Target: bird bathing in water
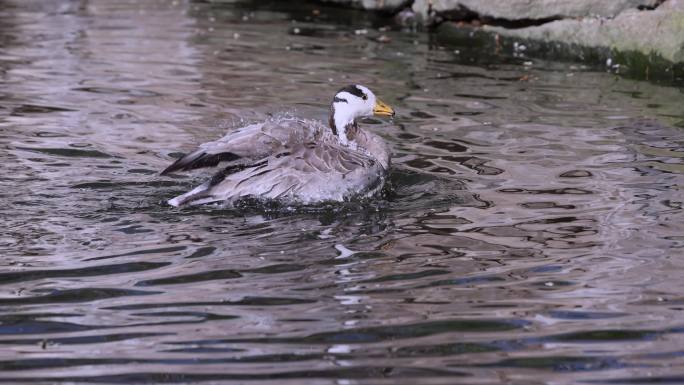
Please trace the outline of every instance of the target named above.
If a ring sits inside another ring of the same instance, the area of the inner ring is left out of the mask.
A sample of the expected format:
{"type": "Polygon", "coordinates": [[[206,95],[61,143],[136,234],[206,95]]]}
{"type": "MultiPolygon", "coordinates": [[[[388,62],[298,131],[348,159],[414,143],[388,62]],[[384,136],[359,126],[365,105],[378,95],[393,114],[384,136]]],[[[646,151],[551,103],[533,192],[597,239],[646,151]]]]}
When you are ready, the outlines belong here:
{"type": "Polygon", "coordinates": [[[255,198],[261,200],[274,200],[288,204],[312,204],[328,201],[342,201],[373,196],[383,188],[390,164],[390,152],[385,142],[377,135],[363,129],[357,122],[358,118],[370,116],[394,116],[393,109],[378,99],[367,87],[360,85],[350,85],[338,91],[331,102],[328,127],[317,121],[292,117],[275,119],[242,127],[218,140],[201,144],[198,149],[178,159],[160,174],[164,175],[176,171],[218,166],[221,162],[224,167],[209,180],[188,192],[169,200],[169,204],[175,207],[219,202],[230,204],[242,198],[255,198]]]}

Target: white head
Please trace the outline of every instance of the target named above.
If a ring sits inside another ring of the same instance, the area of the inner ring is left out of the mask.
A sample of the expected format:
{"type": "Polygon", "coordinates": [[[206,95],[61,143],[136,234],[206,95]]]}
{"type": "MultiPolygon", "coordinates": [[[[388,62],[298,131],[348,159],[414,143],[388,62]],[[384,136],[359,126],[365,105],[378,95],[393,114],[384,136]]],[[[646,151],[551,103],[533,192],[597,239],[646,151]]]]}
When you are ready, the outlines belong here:
{"type": "Polygon", "coordinates": [[[329,124],[334,134],[338,136],[343,144],[347,144],[350,141],[354,140],[358,127],[356,123],[357,118],[376,115],[381,116],[393,116],[394,112],[391,107],[376,98],[373,92],[366,87],[361,85],[350,85],[339,90],[333,99],[331,106],[329,124]]]}

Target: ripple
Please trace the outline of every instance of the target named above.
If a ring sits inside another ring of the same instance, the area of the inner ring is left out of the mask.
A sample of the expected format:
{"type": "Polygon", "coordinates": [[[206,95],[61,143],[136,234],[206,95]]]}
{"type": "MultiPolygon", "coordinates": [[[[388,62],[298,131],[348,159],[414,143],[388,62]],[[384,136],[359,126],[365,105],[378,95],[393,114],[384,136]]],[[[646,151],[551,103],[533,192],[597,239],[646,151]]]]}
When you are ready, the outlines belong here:
{"type": "Polygon", "coordinates": [[[265,297],[246,297],[240,300],[233,301],[205,302],[207,301],[187,302],[159,303],[150,303],[130,305],[124,305],[107,307],[104,309],[117,310],[133,310],[157,308],[174,307],[207,306],[278,306],[295,305],[315,303],[316,300],[295,298],[265,297]]]}
{"type": "Polygon", "coordinates": [[[642,340],[652,340],[661,334],[653,331],[641,330],[599,330],[597,331],[584,331],[554,336],[552,339],[558,341],[578,343],[583,342],[600,342],[611,341],[616,342],[642,340]]]}
{"type": "Polygon", "coordinates": [[[167,383],[221,381],[240,381],[304,379],[323,379],[346,378],[352,379],[393,378],[458,377],[468,376],[465,373],[453,370],[444,370],[404,367],[357,367],[351,368],[342,368],[321,370],[292,371],[255,374],[227,373],[208,373],[198,374],[155,372],[97,376],[66,377],[62,376],[58,377],[11,378],[7,377],[0,378],[0,382],[23,382],[27,383],[53,381],[64,382],[107,383],[167,383]]]}
{"type": "Polygon", "coordinates": [[[322,344],[337,343],[352,344],[375,343],[383,341],[400,339],[421,337],[444,333],[454,333],[497,332],[508,331],[521,328],[528,323],[521,320],[483,320],[473,319],[471,320],[453,320],[435,321],[402,325],[393,325],[374,327],[350,329],[339,331],[319,333],[302,337],[286,338],[230,339],[224,339],[217,341],[202,341],[202,343],[297,343],[322,344]]]}
{"type": "Polygon", "coordinates": [[[113,274],[121,274],[145,271],[160,268],[168,265],[171,263],[137,262],[108,265],[102,265],[71,269],[47,270],[31,270],[22,272],[6,273],[0,273],[0,284],[5,284],[50,278],[80,277],[97,276],[113,274]]]}
{"type": "Polygon", "coordinates": [[[137,283],[136,286],[147,286],[162,285],[179,284],[224,279],[233,279],[242,277],[243,275],[236,271],[232,270],[217,270],[209,272],[177,276],[143,281],[137,283]]]}
{"type": "MultiPolygon", "coordinates": [[[[76,332],[84,331],[94,329],[88,326],[65,322],[47,321],[36,319],[49,317],[52,315],[46,314],[13,314],[11,315],[0,315],[0,335],[43,334],[53,333],[76,332]]],[[[55,314],[54,316],[64,317],[69,315],[61,315],[55,314]]]]}
{"type": "Polygon", "coordinates": [[[637,367],[644,368],[644,365],[628,365],[615,358],[596,356],[549,356],[543,357],[508,359],[482,366],[501,367],[508,367],[538,369],[547,369],[555,371],[567,371],[571,372],[584,371],[610,370],[633,367],[637,367]]]}
{"type": "Polygon", "coordinates": [[[188,246],[172,246],[170,247],[165,247],[155,248],[129,252],[121,254],[116,254],[97,257],[88,258],[83,261],[94,261],[108,259],[124,257],[136,256],[152,254],[159,254],[172,253],[186,250],[188,246]]]}
{"type": "Polygon", "coordinates": [[[36,114],[40,114],[56,112],[71,112],[76,110],[61,107],[25,104],[20,106],[13,108],[11,114],[13,115],[36,114]]]}
{"type": "Polygon", "coordinates": [[[100,151],[94,150],[83,150],[71,148],[37,148],[21,147],[17,147],[17,149],[21,150],[34,152],[57,156],[65,157],[88,158],[113,158],[113,156],[100,151]]]}
{"type": "MultiPolygon", "coordinates": [[[[146,338],[161,337],[171,335],[168,333],[119,333],[117,334],[102,334],[73,337],[58,337],[50,336],[46,338],[12,339],[0,339],[0,345],[36,345],[40,344],[51,345],[71,345],[94,344],[101,344],[131,340],[136,341],[146,338]]],[[[94,329],[91,326],[90,330],[94,329]]]]}
{"type": "Polygon", "coordinates": [[[104,288],[83,288],[80,289],[52,290],[49,294],[40,296],[31,296],[15,298],[0,298],[0,305],[8,306],[13,305],[33,305],[40,304],[71,303],[80,303],[120,297],[140,296],[157,294],[157,292],[149,292],[126,289],[104,288]]]}

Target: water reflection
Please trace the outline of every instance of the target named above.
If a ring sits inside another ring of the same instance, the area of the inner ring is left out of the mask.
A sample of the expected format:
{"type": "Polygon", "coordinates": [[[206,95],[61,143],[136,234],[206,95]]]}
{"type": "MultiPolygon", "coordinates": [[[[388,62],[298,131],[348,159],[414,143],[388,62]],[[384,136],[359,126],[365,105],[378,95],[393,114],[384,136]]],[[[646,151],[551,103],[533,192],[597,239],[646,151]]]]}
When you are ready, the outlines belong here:
{"type": "Polygon", "coordinates": [[[0,116],[3,172],[0,181],[6,232],[0,233],[0,346],[0,381],[10,383],[55,382],[141,383],[248,381],[310,383],[359,382],[423,383],[624,381],[678,381],[681,337],[678,251],[682,248],[681,155],[681,91],[557,64],[487,56],[438,46],[423,35],[377,29],[390,22],[382,17],[310,4],[157,1],[89,2],[4,1],[0,18],[0,80],[3,86],[0,116]],[[370,120],[365,123],[392,143],[395,163],[386,197],[366,203],[287,210],[275,207],[170,209],[162,202],[194,185],[202,176],[161,177],[157,174],[174,156],[241,124],[286,111],[325,121],[331,91],[352,81],[367,84],[388,98],[400,113],[394,124],[370,120]]]}

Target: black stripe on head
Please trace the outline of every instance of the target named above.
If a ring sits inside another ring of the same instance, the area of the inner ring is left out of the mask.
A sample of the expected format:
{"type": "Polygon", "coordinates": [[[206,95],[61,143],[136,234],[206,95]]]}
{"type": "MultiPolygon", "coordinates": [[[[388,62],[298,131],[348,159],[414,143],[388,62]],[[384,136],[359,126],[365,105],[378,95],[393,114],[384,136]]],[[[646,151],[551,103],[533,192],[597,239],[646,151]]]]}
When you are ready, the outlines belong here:
{"type": "Polygon", "coordinates": [[[331,103],[330,107],[329,122],[329,126],[331,129],[334,135],[337,136],[338,133],[336,128],[334,118],[335,112],[334,103],[331,103]]]}
{"type": "Polygon", "coordinates": [[[341,102],[348,103],[348,101],[346,99],[337,97],[334,97],[333,102],[334,103],[341,102]]]}
{"type": "Polygon", "coordinates": [[[359,88],[355,85],[349,85],[339,90],[338,93],[343,92],[347,92],[353,95],[363,99],[365,100],[367,99],[367,95],[359,88]]]}

